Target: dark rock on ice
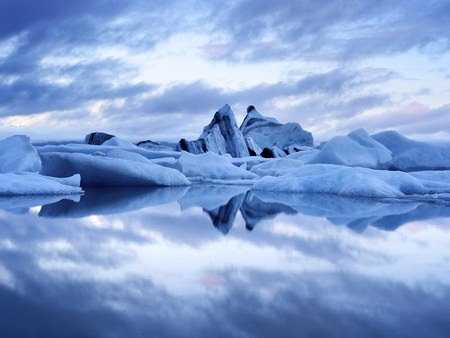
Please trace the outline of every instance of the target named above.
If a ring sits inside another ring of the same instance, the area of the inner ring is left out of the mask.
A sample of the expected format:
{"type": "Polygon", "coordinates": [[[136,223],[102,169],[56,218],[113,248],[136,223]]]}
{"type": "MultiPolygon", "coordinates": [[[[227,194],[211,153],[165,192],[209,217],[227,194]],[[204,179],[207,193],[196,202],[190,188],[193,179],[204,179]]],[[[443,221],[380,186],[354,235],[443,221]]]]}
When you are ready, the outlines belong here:
{"type": "Polygon", "coordinates": [[[86,135],[85,139],[85,143],[87,144],[96,145],[100,145],[104,143],[106,141],[114,137],[114,135],[109,134],[101,132],[94,132],[87,135],[86,135]]]}

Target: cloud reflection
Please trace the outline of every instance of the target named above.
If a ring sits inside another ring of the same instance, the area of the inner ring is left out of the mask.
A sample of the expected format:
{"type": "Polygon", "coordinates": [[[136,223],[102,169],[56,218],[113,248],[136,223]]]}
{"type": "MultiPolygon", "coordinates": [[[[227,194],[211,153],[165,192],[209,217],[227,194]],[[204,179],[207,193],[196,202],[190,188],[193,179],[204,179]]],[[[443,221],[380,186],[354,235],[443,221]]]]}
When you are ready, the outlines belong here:
{"type": "Polygon", "coordinates": [[[348,337],[442,337],[449,332],[447,303],[450,299],[450,279],[446,267],[450,257],[448,207],[439,204],[405,203],[398,204],[376,201],[343,199],[330,196],[269,196],[227,187],[203,190],[195,186],[191,192],[174,189],[130,192],[110,190],[107,195],[89,190],[79,203],[63,201],[42,207],[38,217],[34,213],[18,214],[0,211],[0,302],[4,315],[0,320],[1,332],[10,337],[134,337],[147,336],[170,337],[339,337],[344,331],[348,337]],[[229,230],[225,237],[210,224],[229,230]],[[359,220],[365,226],[356,230],[352,225],[359,220]],[[249,224],[255,227],[249,232],[249,224]]]}

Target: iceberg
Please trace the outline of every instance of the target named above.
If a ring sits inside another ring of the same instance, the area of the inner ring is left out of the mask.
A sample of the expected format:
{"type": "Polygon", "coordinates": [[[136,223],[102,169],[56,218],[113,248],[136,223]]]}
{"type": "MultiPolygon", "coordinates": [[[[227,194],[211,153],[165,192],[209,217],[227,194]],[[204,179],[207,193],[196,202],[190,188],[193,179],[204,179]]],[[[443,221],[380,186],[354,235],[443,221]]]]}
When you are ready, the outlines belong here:
{"type": "Polygon", "coordinates": [[[62,178],[49,177],[34,173],[5,173],[0,175],[0,196],[36,195],[62,195],[81,194],[82,192],[80,185],[80,175],[74,175],[68,178],[60,177],[62,178]]]}
{"type": "Polygon", "coordinates": [[[183,152],[176,165],[177,169],[190,179],[194,181],[207,182],[213,182],[210,180],[232,180],[244,183],[249,183],[248,180],[253,180],[259,177],[256,174],[236,166],[231,162],[231,158],[229,157],[210,152],[202,154],[192,154],[185,152],[183,152]]]}
{"type": "Polygon", "coordinates": [[[422,182],[422,180],[407,173],[396,171],[375,170],[367,168],[341,166],[326,164],[306,164],[294,171],[282,176],[276,177],[267,176],[258,181],[254,186],[254,190],[280,192],[317,193],[334,194],[344,196],[354,196],[386,198],[401,198],[413,195],[420,195],[450,192],[450,183],[440,183],[433,186],[428,185],[422,182]]]}
{"type": "Polygon", "coordinates": [[[311,133],[305,130],[297,123],[289,123],[283,124],[274,118],[266,117],[259,113],[254,106],[249,106],[247,109],[247,114],[242,123],[240,129],[245,138],[250,138],[261,148],[271,148],[275,146],[283,150],[295,144],[299,146],[304,145],[309,146],[313,146],[313,138],[311,133]]]}
{"type": "Polygon", "coordinates": [[[81,185],[84,187],[141,186],[182,186],[191,184],[186,177],[178,171],[170,168],[163,167],[153,163],[144,163],[122,158],[113,158],[76,153],[41,153],[42,163],[42,174],[51,176],[60,177],[68,176],[77,173],[81,174],[81,185]]]}
{"type": "Polygon", "coordinates": [[[364,129],[358,129],[345,136],[338,136],[333,138],[325,144],[317,155],[312,158],[308,163],[312,164],[316,163],[331,164],[362,167],[377,169],[387,168],[389,166],[392,159],[391,151],[371,137],[369,135],[364,129]]]}
{"type": "Polygon", "coordinates": [[[210,124],[206,126],[198,140],[194,141],[188,141],[184,139],[180,140],[179,145],[181,150],[196,154],[208,152],[214,152],[218,154],[229,154],[233,157],[242,157],[249,156],[249,152],[243,135],[237,126],[234,114],[230,106],[227,104],[216,112],[210,124]]]}
{"type": "Polygon", "coordinates": [[[38,153],[31,143],[29,137],[21,135],[16,135],[0,140],[0,173],[10,173],[33,172],[39,172],[41,168],[41,161],[38,153]]]}
{"type": "Polygon", "coordinates": [[[391,162],[391,167],[394,169],[410,172],[410,171],[431,170],[446,170],[450,169],[450,146],[446,145],[434,144],[412,140],[402,135],[395,131],[386,131],[371,136],[391,151],[393,158],[391,162]]]}

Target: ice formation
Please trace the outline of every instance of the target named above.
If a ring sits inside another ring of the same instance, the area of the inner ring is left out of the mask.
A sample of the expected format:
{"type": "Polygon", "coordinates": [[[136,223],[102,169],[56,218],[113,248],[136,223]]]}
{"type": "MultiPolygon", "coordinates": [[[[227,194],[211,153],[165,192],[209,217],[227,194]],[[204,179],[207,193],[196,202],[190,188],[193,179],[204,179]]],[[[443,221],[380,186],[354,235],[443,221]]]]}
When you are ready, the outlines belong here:
{"type": "Polygon", "coordinates": [[[149,161],[149,163],[144,163],[122,158],[114,158],[76,153],[41,153],[42,161],[42,173],[46,175],[59,177],[68,176],[77,173],[81,174],[81,185],[90,187],[107,186],[182,186],[190,183],[183,174],[176,170],[160,166],[149,161]]]}
{"type": "Polygon", "coordinates": [[[0,140],[0,173],[10,173],[33,172],[39,172],[41,168],[41,160],[36,150],[30,142],[29,137],[21,135],[16,135],[0,140]]]}

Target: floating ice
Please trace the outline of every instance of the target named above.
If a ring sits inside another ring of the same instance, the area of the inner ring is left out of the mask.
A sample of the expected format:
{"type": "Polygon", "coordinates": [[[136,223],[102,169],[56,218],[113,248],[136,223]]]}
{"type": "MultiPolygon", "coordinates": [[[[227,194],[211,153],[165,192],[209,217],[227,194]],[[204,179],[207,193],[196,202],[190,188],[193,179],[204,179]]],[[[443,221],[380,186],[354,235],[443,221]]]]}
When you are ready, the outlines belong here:
{"type": "Polygon", "coordinates": [[[16,173],[25,172],[39,172],[41,168],[41,161],[39,155],[30,142],[29,137],[21,135],[16,135],[0,140],[0,173],[7,173],[12,172],[16,173]]]}
{"type": "Polygon", "coordinates": [[[222,180],[253,180],[257,178],[257,175],[242,168],[236,166],[231,162],[231,158],[226,156],[222,156],[212,152],[197,155],[184,152],[183,153],[178,160],[177,167],[181,172],[192,180],[199,181],[222,180]]]}
{"type": "Polygon", "coordinates": [[[373,135],[372,137],[379,142],[392,151],[393,158],[391,165],[393,168],[404,171],[433,170],[445,170],[450,169],[450,146],[446,145],[433,144],[415,141],[408,138],[394,131],[386,131],[373,135]]]}
{"type": "Polygon", "coordinates": [[[33,195],[62,195],[79,194],[83,192],[80,187],[80,175],[75,175],[68,178],[59,178],[49,177],[34,173],[7,173],[3,174],[0,174],[0,196],[33,195]]]}
{"type": "Polygon", "coordinates": [[[61,177],[71,175],[78,172],[81,176],[81,185],[93,187],[98,186],[177,186],[189,185],[189,182],[185,176],[178,171],[170,168],[163,167],[153,163],[143,163],[132,160],[119,158],[111,158],[103,156],[96,156],[74,153],[42,153],[42,173],[51,176],[61,177]]]}
{"type": "Polygon", "coordinates": [[[335,194],[345,196],[384,197],[393,197],[397,198],[409,195],[419,195],[430,194],[440,192],[450,192],[450,183],[442,183],[434,185],[433,187],[422,182],[422,180],[406,173],[395,171],[376,170],[365,168],[351,167],[323,164],[313,164],[302,166],[296,170],[280,177],[264,177],[254,185],[254,190],[307,193],[318,193],[335,194]]]}
{"type": "Polygon", "coordinates": [[[386,168],[391,160],[392,160],[391,151],[381,144],[369,136],[369,134],[363,129],[359,129],[346,136],[339,136],[335,137],[326,143],[317,155],[312,158],[308,163],[314,163],[335,164],[349,166],[356,166],[370,168],[386,168]]]}

